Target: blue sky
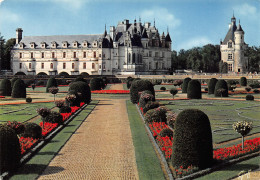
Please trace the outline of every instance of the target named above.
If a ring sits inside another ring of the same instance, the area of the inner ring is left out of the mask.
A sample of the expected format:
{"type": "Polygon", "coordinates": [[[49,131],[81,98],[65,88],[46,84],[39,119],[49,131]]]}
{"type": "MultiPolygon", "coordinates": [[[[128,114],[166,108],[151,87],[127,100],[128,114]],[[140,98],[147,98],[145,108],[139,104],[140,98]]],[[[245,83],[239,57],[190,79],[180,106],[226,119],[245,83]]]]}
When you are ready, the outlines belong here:
{"type": "Polygon", "coordinates": [[[150,22],[153,24],[154,19],[157,27],[160,33],[167,31],[167,25],[173,42],[172,50],[188,49],[197,46],[202,46],[209,43],[214,44],[219,44],[220,39],[224,39],[228,29],[228,25],[234,12],[236,19],[241,21],[241,25],[245,32],[245,42],[252,46],[260,46],[260,0],[0,0],[0,31],[2,36],[6,39],[14,37],[16,28],[20,27],[24,30],[23,35],[26,36],[52,35],[89,34],[100,34],[104,32],[105,23],[108,26],[116,26],[118,22],[128,18],[132,22],[140,17],[142,22],[150,22]]]}

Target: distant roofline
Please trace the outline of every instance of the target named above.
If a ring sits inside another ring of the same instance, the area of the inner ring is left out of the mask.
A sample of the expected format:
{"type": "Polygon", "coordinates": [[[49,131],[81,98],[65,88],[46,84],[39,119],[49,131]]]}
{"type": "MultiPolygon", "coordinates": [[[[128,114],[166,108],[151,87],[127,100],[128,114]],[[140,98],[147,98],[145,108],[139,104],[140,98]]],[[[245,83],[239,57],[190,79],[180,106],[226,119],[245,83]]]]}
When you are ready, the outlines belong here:
{"type": "Polygon", "coordinates": [[[97,36],[102,35],[104,34],[76,34],[78,35],[74,34],[76,35],[44,35],[40,36],[42,35],[32,36],[23,36],[26,37],[46,37],[49,36],[47,37],[56,36],[95,36],[99,35],[97,36]]]}

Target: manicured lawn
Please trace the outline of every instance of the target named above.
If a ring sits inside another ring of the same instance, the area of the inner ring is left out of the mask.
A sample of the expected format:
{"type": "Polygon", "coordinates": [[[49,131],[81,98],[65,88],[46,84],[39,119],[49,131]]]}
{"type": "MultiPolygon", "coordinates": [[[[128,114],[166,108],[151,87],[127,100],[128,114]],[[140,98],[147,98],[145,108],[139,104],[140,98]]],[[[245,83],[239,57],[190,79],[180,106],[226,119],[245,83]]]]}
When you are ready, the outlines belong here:
{"type": "Polygon", "coordinates": [[[179,86],[169,85],[155,85],[154,88],[154,90],[160,90],[161,87],[165,87],[167,91],[168,90],[169,90],[173,88],[179,88],[179,86]]]}
{"type": "MultiPolygon", "coordinates": [[[[94,108],[97,105],[98,101],[93,101],[78,115],[62,130],[45,146],[30,160],[20,168],[16,174],[9,179],[20,180],[25,180],[36,179],[43,171],[54,157],[56,155],[57,155],[60,150],[73,134],[79,127],[83,122],[85,119],[94,108]]],[[[53,169],[53,173],[55,173],[63,170],[62,168],[56,167],[52,167],[53,169]]]]}
{"type": "Polygon", "coordinates": [[[247,121],[253,122],[253,130],[249,133],[251,134],[260,132],[259,122],[260,120],[260,106],[259,102],[251,101],[236,101],[214,100],[178,100],[174,101],[161,101],[161,103],[166,105],[170,109],[174,112],[178,113],[185,109],[191,108],[195,109],[199,109],[206,113],[209,117],[213,134],[213,142],[218,143],[232,139],[240,137],[240,135],[233,130],[232,126],[234,122],[246,120],[247,121]]]}
{"type": "Polygon", "coordinates": [[[237,163],[233,165],[225,167],[222,169],[201,177],[196,179],[203,180],[220,180],[230,179],[236,176],[242,171],[248,172],[249,170],[253,170],[259,168],[260,156],[257,157],[253,158],[252,158],[248,160],[243,161],[239,163],[237,163]]]}
{"type": "Polygon", "coordinates": [[[38,115],[36,111],[37,108],[44,107],[51,108],[55,106],[53,102],[50,102],[46,103],[33,103],[21,104],[5,105],[1,105],[0,108],[0,124],[9,121],[14,121],[23,122],[28,120],[32,118],[37,115],[38,115]],[[9,113],[7,114],[2,114],[4,113],[9,113]]]}
{"type": "Polygon", "coordinates": [[[161,168],[160,163],[147,134],[143,123],[134,104],[132,104],[128,99],[127,103],[127,107],[128,115],[129,118],[133,142],[135,149],[135,153],[138,171],[139,177],[139,179],[161,179],[159,180],[165,179],[164,176],[163,172],[161,168]]]}

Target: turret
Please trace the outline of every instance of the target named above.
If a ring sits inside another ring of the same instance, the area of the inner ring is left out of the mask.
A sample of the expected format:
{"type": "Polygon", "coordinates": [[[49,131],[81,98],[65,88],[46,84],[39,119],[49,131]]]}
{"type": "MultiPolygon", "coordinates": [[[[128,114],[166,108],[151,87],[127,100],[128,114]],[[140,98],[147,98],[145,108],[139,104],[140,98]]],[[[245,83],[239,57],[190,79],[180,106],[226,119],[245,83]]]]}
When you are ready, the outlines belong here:
{"type": "Polygon", "coordinates": [[[235,32],[234,31],[235,40],[235,44],[244,44],[244,32],[240,24],[240,21],[238,25],[238,26],[235,32]]]}
{"type": "Polygon", "coordinates": [[[171,48],[171,42],[172,42],[171,38],[169,34],[169,33],[168,31],[165,39],[165,47],[172,49],[171,48]]]}
{"type": "Polygon", "coordinates": [[[161,45],[164,49],[165,45],[165,38],[164,31],[161,37],[161,45]]]}
{"type": "Polygon", "coordinates": [[[16,44],[20,44],[19,43],[22,39],[22,35],[23,31],[22,28],[17,28],[16,31],[16,44]]]}
{"type": "Polygon", "coordinates": [[[148,47],[148,36],[146,30],[147,29],[144,29],[142,34],[141,41],[143,47],[146,48],[148,47]]]}

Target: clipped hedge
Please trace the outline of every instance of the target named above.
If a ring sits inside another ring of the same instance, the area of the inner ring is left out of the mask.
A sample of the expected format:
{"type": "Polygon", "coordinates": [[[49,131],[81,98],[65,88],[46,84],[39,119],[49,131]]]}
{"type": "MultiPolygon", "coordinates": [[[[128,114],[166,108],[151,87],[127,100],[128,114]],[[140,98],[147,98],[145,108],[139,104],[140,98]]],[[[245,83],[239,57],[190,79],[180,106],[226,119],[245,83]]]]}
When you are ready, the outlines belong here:
{"type": "Polygon", "coordinates": [[[159,135],[162,137],[166,137],[167,136],[171,138],[173,137],[173,131],[171,129],[167,128],[166,128],[162,130],[159,135]]]}
{"type": "Polygon", "coordinates": [[[187,77],[189,78],[185,78],[182,85],[182,93],[187,93],[187,90],[189,81],[191,81],[191,78],[187,77]]]}
{"type": "Polygon", "coordinates": [[[52,87],[57,87],[58,85],[56,79],[53,77],[52,77],[48,79],[46,86],[46,92],[49,92],[49,88],[52,87]]]}
{"type": "Polygon", "coordinates": [[[14,77],[11,79],[11,87],[13,88],[15,81],[19,79],[20,78],[14,77]]]}
{"type": "Polygon", "coordinates": [[[101,78],[94,78],[90,80],[90,88],[92,91],[95,90],[100,90],[104,88],[105,87],[104,82],[101,78]]]}
{"type": "Polygon", "coordinates": [[[63,124],[63,117],[60,113],[52,111],[51,113],[50,111],[50,114],[44,118],[45,123],[46,122],[53,123],[63,124]]]}
{"type": "Polygon", "coordinates": [[[6,78],[4,79],[0,82],[0,95],[3,96],[11,96],[12,89],[11,85],[11,81],[6,78]]]}
{"type": "Polygon", "coordinates": [[[127,83],[127,88],[130,89],[132,81],[135,79],[131,77],[128,77],[127,80],[126,85],[127,83]]]}
{"type": "Polygon", "coordinates": [[[159,122],[165,122],[165,123],[167,122],[167,118],[166,116],[167,110],[163,107],[159,107],[157,108],[148,110],[144,117],[144,119],[146,123],[159,122]]]}
{"type": "Polygon", "coordinates": [[[60,113],[70,113],[71,112],[71,108],[68,106],[62,106],[59,110],[60,113]]]}
{"type": "Polygon", "coordinates": [[[11,93],[12,98],[26,98],[26,87],[24,81],[20,79],[17,79],[14,84],[12,91],[12,95],[11,93]]]}
{"type": "Polygon", "coordinates": [[[139,106],[140,108],[144,108],[146,104],[150,101],[155,101],[155,99],[151,91],[145,90],[147,91],[143,91],[140,95],[139,102],[139,106]]]}
{"type": "Polygon", "coordinates": [[[254,96],[252,95],[247,95],[246,98],[246,100],[250,100],[253,101],[254,100],[254,96]]]}
{"type": "Polygon", "coordinates": [[[12,172],[16,171],[20,164],[21,152],[21,150],[19,140],[17,135],[14,130],[7,126],[1,125],[0,123],[0,174],[1,174],[8,171],[11,172],[12,172]]]}
{"type": "Polygon", "coordinates": [[[208,94],[214,94],[216,83],[219,81],[215,78],[211,78],[208,85],[208,94]]]}
{"type": "Polygon", "coordinates": [[[36,139],[40,139],[42,136],[42,129],[38,124],[34,123],[25,123],[24,126],[25,124],[25,128],[23,133],[22,136],[26,138],[26,137],[30,137],[36,139]]]}
{"type": "Polygon", "coordinates": [[[241,77],[240,80],[240,85],[243,86],[247,86],[247,78],[245,77],[241,77]]]}
{"type": "Polygon", "coordinates": [[[179,113],[176,119],[175,126],[175,130],[173,134],[173,144],[172,163],[174,167],[178,167],[183,166],[184,169],[191,165],[194,167],[198,167],[202,169],[206,168],[211,166],[213,162],[213,156],[212,135],[210,122],[206,114],[200,110],[194,109],[186,109],[179,113]]]}
{"type": "Polygon", "coordinates": [[[227,84],[225,80],[219,80],[216,84],[214,92],[215,97],[228,97],[228,88],[227,84]],[[219,92],[222,90],[223,90],[223,92],[219,92]]]}
{"type": "Polygon", "coordinates": [[[202,98],[201,91],[201,85],[199,81],[197,80],[191,80],[190,82],[189,80],[187,91],[187,98],[192,99],[200,99],[202,98]]]}
{"type": "Polygon", "coordinates": [[[77,81],[75,82],[74,82],[70,84],[69,90],[68,92],[74,91],[74,92],[78,93],[78,94],[80,98],[81,102],[89,103],[91,100],[91,91],[89,85],[85,82],[81,81],[77,81]]]}
{"type": "Polygon", "coordinates": [[[148,101],[144,107],[143,108],[143,112],[144,114],[151,109],[157,108],[161,105],[158,104],[160,103],[156,101],[148,101]]]}
{"type": "Polygon", "coordinates": [[[154,97],[155,95],[155,93],[153,85],[150,81],[146,80],[134,80],[132,83],[131,87],[130,88],[130,98],[132,103],[134,104],[138,103],[139,99],[139,92],[141,92],[147,90],[151,92],[154,97]]]}

